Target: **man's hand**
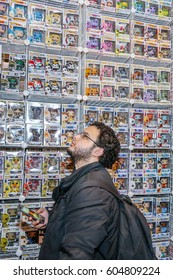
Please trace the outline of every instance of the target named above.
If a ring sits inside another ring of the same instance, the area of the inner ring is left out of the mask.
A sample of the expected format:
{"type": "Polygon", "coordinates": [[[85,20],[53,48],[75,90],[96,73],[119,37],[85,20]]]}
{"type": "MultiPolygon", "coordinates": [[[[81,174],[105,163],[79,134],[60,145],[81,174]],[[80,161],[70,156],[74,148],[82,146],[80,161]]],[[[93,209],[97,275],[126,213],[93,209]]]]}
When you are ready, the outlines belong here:
{"type": "Polygon", "coordinates": [[[46,228],[48,221],[49,214],[47,210],[45,208],[41,208],[39,209],[35,212],[41,215],[45,218],[44,222],[42,223],[38,220],[34,220],[30,217],[29,216],[29,221],[31,221],[33,226],[38,229],[42,229],[46,228]]]}

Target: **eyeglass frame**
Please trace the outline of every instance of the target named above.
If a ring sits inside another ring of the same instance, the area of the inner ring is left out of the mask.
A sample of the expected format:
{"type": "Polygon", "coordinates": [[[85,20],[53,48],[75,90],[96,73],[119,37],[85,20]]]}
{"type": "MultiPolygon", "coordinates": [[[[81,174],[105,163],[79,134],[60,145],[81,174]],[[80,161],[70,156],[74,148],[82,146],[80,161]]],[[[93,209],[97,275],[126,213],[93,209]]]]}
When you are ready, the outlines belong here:
{"type": "Polygon", "coordinates": [[[87,132],[82,132],[79,134],[83,137],[81,138],[85,138],[85,137],[92,141],[95,145],[99,147],[97,143],[91,138],[89,137],[91,136],[88,136],[87,132]]]}

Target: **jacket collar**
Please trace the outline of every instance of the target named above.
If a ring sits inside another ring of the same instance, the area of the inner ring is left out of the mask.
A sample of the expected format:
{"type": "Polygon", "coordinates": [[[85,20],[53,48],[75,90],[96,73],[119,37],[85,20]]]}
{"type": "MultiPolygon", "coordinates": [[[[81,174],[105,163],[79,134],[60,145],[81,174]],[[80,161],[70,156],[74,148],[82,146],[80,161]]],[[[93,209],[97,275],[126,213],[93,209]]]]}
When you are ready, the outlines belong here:
{"type": "Polygon", "coordinates": [[[73,171],[71,175],[67,176],[67,177],[62,179],[58,187],[56,187],[53,191],[52,197],[54,201],[57,201],[60,197],[64,196],[64,195],[72,186],[75,183],[82,177],[91,171],[96,170],[94,171],[104,167],[98,162],[93,162],[95,163],[88,164],[76,170],[76,169],[73,171]]]}

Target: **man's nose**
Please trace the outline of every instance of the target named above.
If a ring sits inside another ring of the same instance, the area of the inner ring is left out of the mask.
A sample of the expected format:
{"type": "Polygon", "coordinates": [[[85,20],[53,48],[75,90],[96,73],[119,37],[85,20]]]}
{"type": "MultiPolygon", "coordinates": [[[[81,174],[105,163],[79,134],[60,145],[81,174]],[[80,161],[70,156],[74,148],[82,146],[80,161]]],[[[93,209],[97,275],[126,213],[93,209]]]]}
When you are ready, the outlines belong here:
{"type": "Polygon", "coordinates": [[[79,138],[80,138],[80,134],[75,134],[77,135],[74,135],[73,139],[75,140],[79,138]]]}

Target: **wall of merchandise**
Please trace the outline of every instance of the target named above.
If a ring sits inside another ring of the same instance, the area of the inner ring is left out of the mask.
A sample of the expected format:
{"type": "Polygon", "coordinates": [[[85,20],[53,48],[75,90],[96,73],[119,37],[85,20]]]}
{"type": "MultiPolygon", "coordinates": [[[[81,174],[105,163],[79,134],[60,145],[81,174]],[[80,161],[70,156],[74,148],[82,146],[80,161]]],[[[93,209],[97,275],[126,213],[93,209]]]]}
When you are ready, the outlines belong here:
{"type": "Polygon", "coordinates": [[[171,10],[172,1],[91,0],[47,1],[0,0],[0,44],[1,48],[0,67],[0,186],[0,259],[37,259],[40,246],[45,233],[32,228],[27,216],[18,212],[18,205],[23,204],[33,210],[43,207],[52,208],[53,204],[51,197],[53,189],[57,186],[62,178],[72,172],[73,166],[66,149],[72,141],[74,134],[79,132],[96,120],[103,122],[112,127],[116,132],[122,147],[118,160],[109,171],[116,187],[122,194],[128,194],[146,217],[149,224],[157,257],[166,260],[172,258],[173,246],[171,239],[173,230],[172,205],[172,115],[172,89],[171,10]]]}

